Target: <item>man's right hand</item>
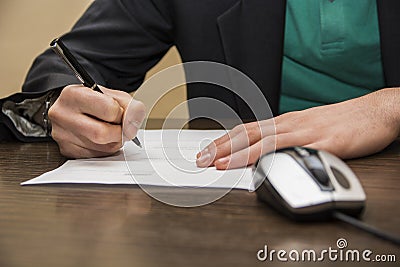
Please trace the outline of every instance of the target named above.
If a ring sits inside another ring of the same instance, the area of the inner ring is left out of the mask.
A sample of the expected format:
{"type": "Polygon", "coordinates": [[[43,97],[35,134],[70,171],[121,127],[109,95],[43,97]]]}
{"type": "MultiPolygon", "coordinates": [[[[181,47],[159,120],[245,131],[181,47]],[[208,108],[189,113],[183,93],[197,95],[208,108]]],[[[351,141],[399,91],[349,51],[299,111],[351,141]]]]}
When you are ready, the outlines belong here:
{"type": "Polygon", "coordinates": [[[145,107],[143,103],[135,100],[126,92],[101,87],[103,94],[92,90],[81,85],[71,85],[64,88],[60,96],[50,109],[48,114],[52,125],[52,137],[58,144],[62,155],[71,158],[80,158],[99,157],[111,155],[117,152],[123,146],[123,140],[129,140],[134,138],[145,117],[145,107]],[[124,120],[124,127],[121,126],[124,120]]]}

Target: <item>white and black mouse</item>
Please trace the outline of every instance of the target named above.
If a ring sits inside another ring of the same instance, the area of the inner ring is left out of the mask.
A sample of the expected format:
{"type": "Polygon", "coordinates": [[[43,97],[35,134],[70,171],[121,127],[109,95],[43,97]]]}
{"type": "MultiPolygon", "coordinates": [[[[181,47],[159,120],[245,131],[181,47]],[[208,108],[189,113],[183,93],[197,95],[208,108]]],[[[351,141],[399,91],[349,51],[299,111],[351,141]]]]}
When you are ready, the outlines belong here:
{"type": "Polygon", "coordinates": [[[366,197],[362,187],[358,179],[351,169],[342,160],[328,152],[315,150],[301,147],[292,147],[278,150],[274,153],[263,155],[254,166],[255,178],[258,198],[293,219],[298,220],[323,220],[331,218],[334,212],[339,211],[354,216],[359,216],[362,212],[365,206],[366,197]]]}

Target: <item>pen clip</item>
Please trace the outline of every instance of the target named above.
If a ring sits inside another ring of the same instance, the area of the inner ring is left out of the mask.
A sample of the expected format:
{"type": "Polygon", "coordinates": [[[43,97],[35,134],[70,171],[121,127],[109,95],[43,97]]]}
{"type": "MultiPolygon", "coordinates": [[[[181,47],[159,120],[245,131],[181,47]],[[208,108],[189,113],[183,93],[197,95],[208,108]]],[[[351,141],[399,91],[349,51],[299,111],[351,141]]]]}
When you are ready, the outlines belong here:
{"type": "Polygon", "coordinates": [[[84,84],[86,83],[74,66],[65,54],[63,49],[59,43],[58,44],[59,40],[58,38],[54,40],[53,40],[50,45],[54,52],[60,56],[63,60],[71,69],[74,73],[75,75],[82,84],[84,84]]]}

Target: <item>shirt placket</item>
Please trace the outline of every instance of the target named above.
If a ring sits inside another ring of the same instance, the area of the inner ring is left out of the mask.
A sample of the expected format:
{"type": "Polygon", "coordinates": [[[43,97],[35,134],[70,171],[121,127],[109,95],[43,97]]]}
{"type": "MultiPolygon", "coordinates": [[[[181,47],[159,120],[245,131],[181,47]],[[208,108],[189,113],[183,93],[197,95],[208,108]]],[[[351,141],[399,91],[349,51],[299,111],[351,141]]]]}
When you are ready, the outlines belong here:
{"type": "Polygon", "coordinates": [[[320,22],[321,40],[321,53],[325,55],[341,53],[344,49],[345,30],[344,5],[343,0],[320,0],[320,16],[321,24],[320,22]]]}

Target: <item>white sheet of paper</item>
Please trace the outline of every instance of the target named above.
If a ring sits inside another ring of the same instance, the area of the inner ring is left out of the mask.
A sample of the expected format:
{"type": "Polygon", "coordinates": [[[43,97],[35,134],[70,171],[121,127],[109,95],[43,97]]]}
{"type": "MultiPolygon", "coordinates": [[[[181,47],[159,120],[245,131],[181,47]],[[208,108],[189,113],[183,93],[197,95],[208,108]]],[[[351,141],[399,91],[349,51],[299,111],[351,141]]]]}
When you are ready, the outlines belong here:
{"type": "Polygon", "coordinates": [[[131,142],[127,142],[122,150],[114,156],[102,158],[70,160],[55,170],[48,172],[28,181],[21,183],[21,185],[29,185],[63,183],[99,184],[136,184],[162,186],[228,188],[254,190],[251,168],[246,168],[223,171],[217,170],[213,167],[209,168],[197,168],[195,161],[197,152],[213,140],[227,132],[222,130],[139,130],[138,137],[143,146],[143,150],[131,142]]]}

